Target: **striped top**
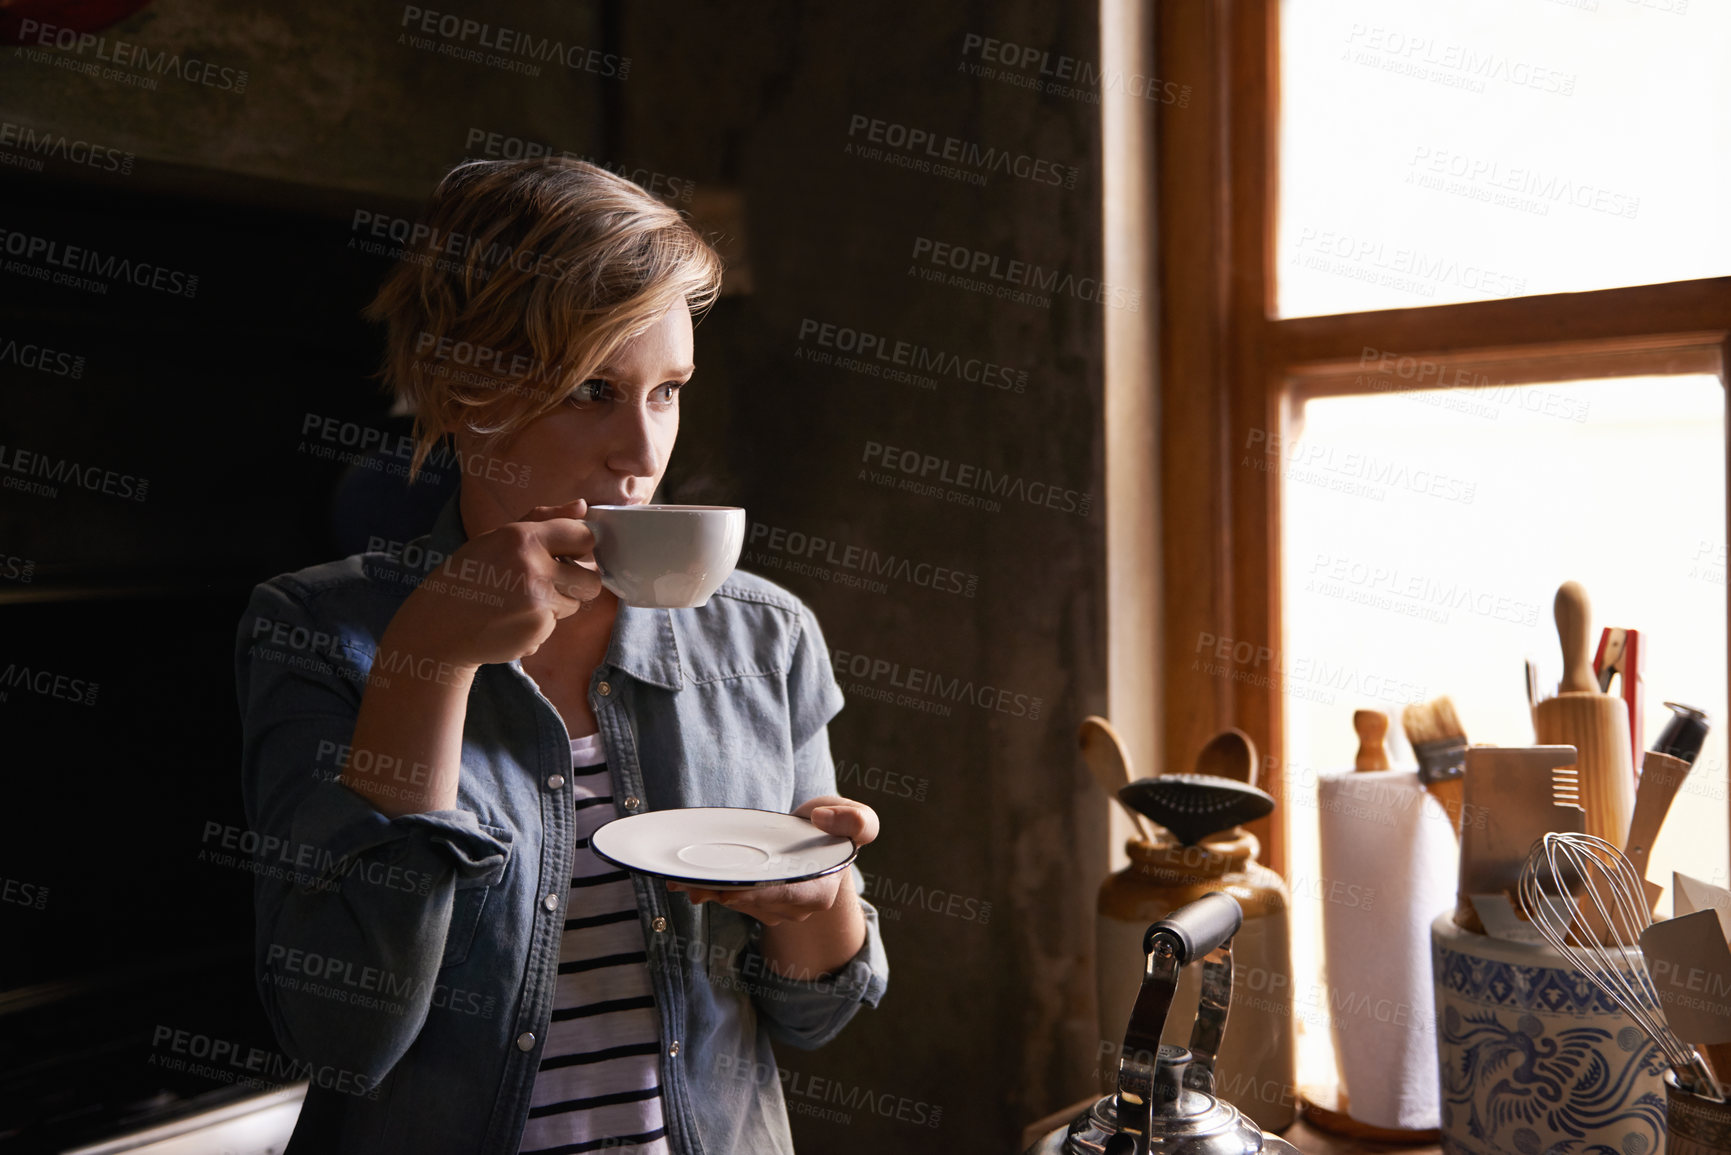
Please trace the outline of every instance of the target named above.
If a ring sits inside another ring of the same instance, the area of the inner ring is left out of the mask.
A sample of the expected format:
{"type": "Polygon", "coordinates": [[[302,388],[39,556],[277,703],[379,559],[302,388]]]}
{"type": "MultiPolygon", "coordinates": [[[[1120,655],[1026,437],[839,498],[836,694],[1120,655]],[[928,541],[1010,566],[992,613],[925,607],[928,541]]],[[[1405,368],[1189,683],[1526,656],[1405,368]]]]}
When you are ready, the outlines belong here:
{"type": "Polygon", "coordinates": [[[664,1120],[659,1071],[661,1025],[647,964],[646,945],[630,876],[597,858],[589,846],[593,831],[617,816],[599,734],[571,740],[576,847],[551,1020],[532,1093],[531,1108],[518,1151],[546,1155],[599,1151],[670,1155],[664,1120]]]}

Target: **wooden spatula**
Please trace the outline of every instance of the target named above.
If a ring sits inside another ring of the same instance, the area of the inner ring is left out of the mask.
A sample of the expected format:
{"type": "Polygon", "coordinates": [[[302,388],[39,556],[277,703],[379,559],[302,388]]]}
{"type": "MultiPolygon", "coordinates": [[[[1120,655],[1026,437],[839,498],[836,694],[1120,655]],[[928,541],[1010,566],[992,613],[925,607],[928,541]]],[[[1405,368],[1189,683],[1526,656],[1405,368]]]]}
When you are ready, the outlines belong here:
{"type": "Polygon", "coordinates": [[[1150,843],[1154,840],[1142,816],[1122,800],[1119,790],[1131,781],[1130,756],[1119,735],[1105,717],[1089,716],[1082,721],[1078,733],[1078,742],[1084,759],[1097,783],[1107,795],[1120,805],[1130,818],[1139,838],[1150,843]]]}
{"type": "Polygon", "coordinates": [[[1646,879],[1651,851],[1675,797],[1692,767],[1684,760],[1656,751],[1647,751],[1643,759],[1643,773],[1636,791],[1634,808],[1624,849],[1625,854],[1644,888],[1650,914],[1664,889],[1646,879]]]}

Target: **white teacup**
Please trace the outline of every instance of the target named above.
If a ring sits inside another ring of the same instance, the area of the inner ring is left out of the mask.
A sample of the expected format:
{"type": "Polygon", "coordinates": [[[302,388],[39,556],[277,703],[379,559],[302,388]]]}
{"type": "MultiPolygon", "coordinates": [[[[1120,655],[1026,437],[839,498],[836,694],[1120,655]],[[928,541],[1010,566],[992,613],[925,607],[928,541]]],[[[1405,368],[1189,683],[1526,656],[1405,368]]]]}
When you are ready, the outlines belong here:
{"type": "Polygon", "coordinates": [[[647,505],[590,505],[585,518],[596,538],[594,554],[603,585],[628,605],[644,608],[694,608],[702,606],[734,570],[744,542],[746,527],[745,510],[737,506],[647,505]]]}

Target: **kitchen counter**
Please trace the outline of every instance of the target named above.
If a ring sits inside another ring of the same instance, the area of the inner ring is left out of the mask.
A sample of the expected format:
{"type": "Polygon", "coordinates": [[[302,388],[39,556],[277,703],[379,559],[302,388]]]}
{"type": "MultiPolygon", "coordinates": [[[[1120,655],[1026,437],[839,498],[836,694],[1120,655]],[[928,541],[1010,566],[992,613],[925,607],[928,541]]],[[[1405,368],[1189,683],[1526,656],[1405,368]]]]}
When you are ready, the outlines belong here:
{"type": "MultiPolygon", "coordinates": [[[[1302,1117],[1281,1136],[1307,1155],[1383,1155],[1397,1152],[1403,1155],[1440,1155],[1440,1144],[1412,1146],[1375,1142],[1345,1137],[1310,1127],[1302,1117]]],[[[1094,1102],[1093,1095],[1029,1125],[1023,1132],[1022,1147],[1024,1151],[1046,1133],[1074,1118],[1094,1102]]]]}

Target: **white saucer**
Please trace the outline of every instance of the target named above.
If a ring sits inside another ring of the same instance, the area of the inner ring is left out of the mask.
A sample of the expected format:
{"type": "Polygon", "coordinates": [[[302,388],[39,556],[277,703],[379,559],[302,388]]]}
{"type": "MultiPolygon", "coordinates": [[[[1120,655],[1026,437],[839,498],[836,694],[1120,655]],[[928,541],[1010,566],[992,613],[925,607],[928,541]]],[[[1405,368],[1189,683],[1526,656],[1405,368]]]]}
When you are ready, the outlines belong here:
{"type": "Polygon", "coordinates": [[[859,850],[848,838],[824,833],[806,819],[770,811],[742,808],[705,807],[654,811],[612,820],[595,830],[590,845],[597,856],[621,868],[708,889],[742,889],[814,879],[847,868],[859,850]]]}

